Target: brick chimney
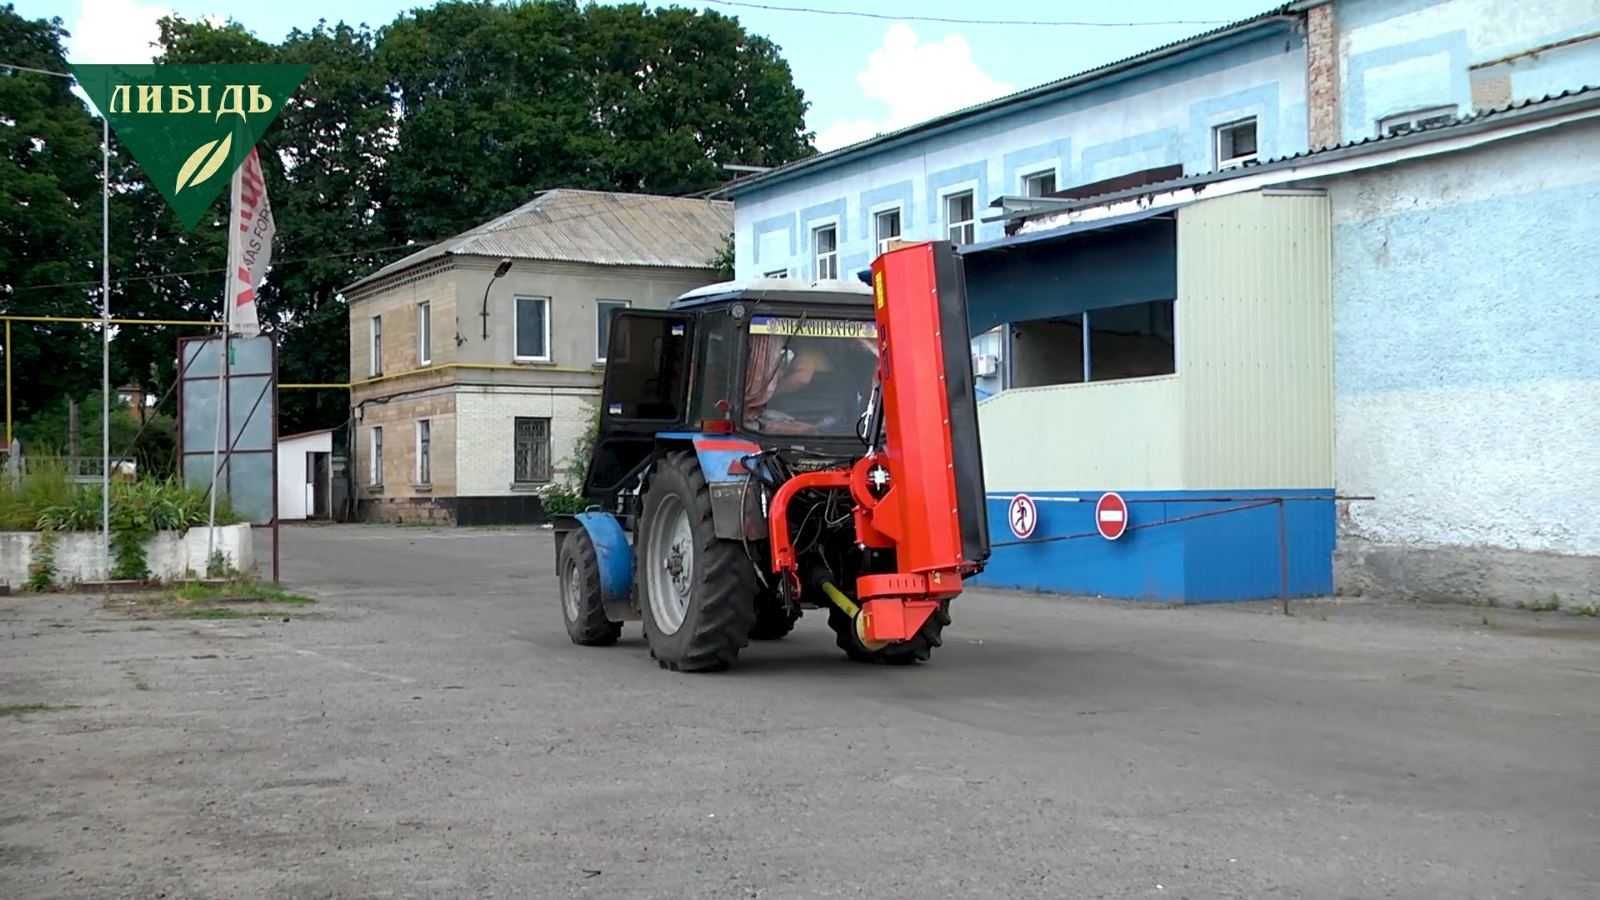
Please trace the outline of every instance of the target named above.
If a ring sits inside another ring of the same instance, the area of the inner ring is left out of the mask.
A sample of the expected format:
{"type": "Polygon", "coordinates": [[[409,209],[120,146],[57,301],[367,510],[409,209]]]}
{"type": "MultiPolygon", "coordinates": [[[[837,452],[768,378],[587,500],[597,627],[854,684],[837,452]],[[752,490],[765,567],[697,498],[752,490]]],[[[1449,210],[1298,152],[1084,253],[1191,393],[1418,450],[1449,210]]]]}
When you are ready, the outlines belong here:
{"type": "Polygon", "coordinates": [[[1336,28],[1334,2],[1324,2],[1306,10],[1306,43],[1308,130],[1308,146],[1313,150],[1336,145],[1341,139],[1338,33],[1336,28]]]}

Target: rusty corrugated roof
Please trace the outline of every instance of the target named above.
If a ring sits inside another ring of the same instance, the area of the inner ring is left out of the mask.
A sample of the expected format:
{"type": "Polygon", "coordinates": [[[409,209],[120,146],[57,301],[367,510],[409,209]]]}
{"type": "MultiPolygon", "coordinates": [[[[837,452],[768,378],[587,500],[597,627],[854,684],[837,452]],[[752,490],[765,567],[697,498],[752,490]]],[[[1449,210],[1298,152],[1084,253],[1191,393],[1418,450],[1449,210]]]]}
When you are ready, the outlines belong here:
{"type": "Polygon", "coordinates": [[[532,201],[469,231],[415,252],[343,288],[346,293],[428,262],[450,256],[471,256],[589,263],[603,265],[709,269],[734,228],[731,201],[564,189],[555,189],[539,193],[532,201]]]}

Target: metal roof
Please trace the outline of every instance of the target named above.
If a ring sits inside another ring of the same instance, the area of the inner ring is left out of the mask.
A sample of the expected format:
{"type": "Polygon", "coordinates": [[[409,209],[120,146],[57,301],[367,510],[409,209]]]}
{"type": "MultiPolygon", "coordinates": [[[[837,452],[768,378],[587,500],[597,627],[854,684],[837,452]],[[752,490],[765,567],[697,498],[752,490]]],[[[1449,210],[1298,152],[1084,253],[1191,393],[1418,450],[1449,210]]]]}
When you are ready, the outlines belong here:
{"type": "Polygon", "coordinates": [[[1460,116],[1446,123],[1384,136],[1371,136],[1324,148],[1303,151],[1263,161],[1251,162],[1219,171],[1196,174],[1107,193],[1069,200],[1050,198],[1039,208],[1026,208],[1033,198],[1001,197],[991,202],[990,208],[1003,208],[1009,202],[1018,204],[1019,213],[1003,217],[1010,221],[1036,219],[1185,188],[1199,188],[1209,184],[1302,167],[1311,164],[1341,160],[1448,139],[1565,114],[1600,109],[1600,85],[1589,85],[1538,98],[1530,98],[1460,116]]]}
{"type": "Polygon", "coordinates": [[[1111,229],[1144,221],[1155,217],[1168,216],[1188,203],[1146,209],[1123,215],[1070,223],[1062,226],[1017,234],[986,242],[967,245],[958,248],[958,253],[967,256],[988,251],[1002,250],[1028,244],[1056,240],[1081,233],[1111,229]]]}
{"type": "Polygon", "coordinates": [[[732,204],[728,201],[555,188],[538,194],[530,202],[469,231],[415,252],[343,288],[347,293],[425,263],[452,255],[590,263],[602,265],[710,269],[733,229],[732,204]]]}
{"type": "Polygon", "coordinates": [[[1235,37],[1280,20],[1301,4],[1284,3],[1263,12],[1187,38],[988,101],[967,107],[850,145],[789,163],[755,175],[733,181],[714,192],[713,196],[735,197],[752,189],[808,171],[828,167],[895,144],[975,122],[1014,107],[1023,107],[1050,99],[1052,95],[1091,86],[1093,82],[1212,43],[1235,37]]]}
{"type": "Polygon", "coordinates": [[[788,279],[760,278],[743,281],[729,281],[705,286],[684,293],[671,304],[672,309],[691,308],[723,300],[736,298],[759,302],[763,300],[821,303],[871,303],[872,291],[867,285],[855,281],[827,279],[809,282],[788,279]]]}

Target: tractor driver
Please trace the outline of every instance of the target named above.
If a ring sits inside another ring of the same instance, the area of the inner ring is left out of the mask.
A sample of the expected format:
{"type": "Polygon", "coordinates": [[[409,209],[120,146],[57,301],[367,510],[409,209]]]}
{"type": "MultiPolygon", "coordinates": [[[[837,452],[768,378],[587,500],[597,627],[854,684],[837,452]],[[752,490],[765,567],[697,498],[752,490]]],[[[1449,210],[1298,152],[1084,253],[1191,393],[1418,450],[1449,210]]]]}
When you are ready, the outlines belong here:
{"type": "Polygon", "coordinates": [[[863,342],[847,339],[812,338],[796,341],[792,358],[779,375],[778,383],[762,415],[762,430],[771,433],[849,433],[864,404],[866,394],[870,391],[876,361],[874,352],[863,342]]]}

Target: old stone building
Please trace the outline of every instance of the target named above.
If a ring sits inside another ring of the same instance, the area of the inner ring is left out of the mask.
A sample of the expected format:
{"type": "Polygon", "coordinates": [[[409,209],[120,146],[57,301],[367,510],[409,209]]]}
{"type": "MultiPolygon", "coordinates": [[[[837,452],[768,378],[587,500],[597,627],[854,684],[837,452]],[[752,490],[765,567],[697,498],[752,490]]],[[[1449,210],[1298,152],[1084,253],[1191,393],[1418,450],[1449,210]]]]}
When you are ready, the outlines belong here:
{"type": "Polygon", "coordinates": [[[609,318],[619,308],[663,308],[684,291],[718,280],[712,264],[732,229],[731,204],[722,201],[553,189],[499,218],[386,266],[344,289],[350,310],[352,461],[360,510],[368,519],[453,522],[467,524],[537,520],[542,514],[539,496],[571,468],[573,447],[588,427],[604,368],[609,318]]]}

